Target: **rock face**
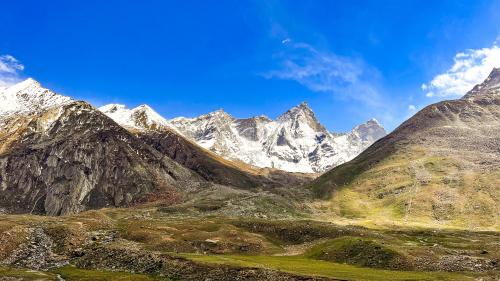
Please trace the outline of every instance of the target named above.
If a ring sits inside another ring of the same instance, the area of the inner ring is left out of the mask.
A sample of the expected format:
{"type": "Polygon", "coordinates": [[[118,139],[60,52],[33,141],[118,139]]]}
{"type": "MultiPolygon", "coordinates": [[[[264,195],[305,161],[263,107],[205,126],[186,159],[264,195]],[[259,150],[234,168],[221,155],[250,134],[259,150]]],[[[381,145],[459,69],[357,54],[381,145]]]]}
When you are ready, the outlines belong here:
{"type": "Polygon", "coordinates": [[[93,208],[109,206],[125,206],[144,201],[159,199],[176,200],[181,182],[202,180],[198,176],[144,143],[98,110],[84,102],[74,101],[43,88],[34,80],[27,80],[0,93],[0,100],[14,101],[8,108],[0,113],[0,205],[9,212],[20,213],[36,213],[54,215],[70,214],[93,208]]]}
{"type": "Polygon", "coordinates": [[[462,98],[467,99],[473,98],[482,94],[491,95],[495,93],[498,94],[500,91],[500,68],[494,68],[490,74],[484,82],[478,85],[477,85],[469,92],[462,98]]]}
{"type": "Polygon", "coordinates": [[[374,119],[356,127],[351,132],[344,134],[332,133],[319,123],[313,112],[305,102],[285,112],[274,121],[264,116],[260,116],[244,119],[236,119],[222,110],[217,111],[191,119],[182,117],[169,120],[170,126],[175,128],[188,138],[206,148],[227,159],[238,160],[257,167],[269,167],[292,172],[319,173],[345,162],[353,158],[375,141],[386,134],[384,128],[374,119]]]}
{"type": "Polygon", "coordinates": [[[266,187],[295,186],[303,184],[312,178],[309,176],[295,173],[295,174],[273,169],[262,169],[254,167],[241,162],[228,161],[212,152],[203,148],[194,142],[185,137],[178,131],[170,125],[168,121],[163,118],[146,104],[130,110],[123,105],[113,105],[102,106],[100,110],[135,135],[145,143],[161,153],[195,172],[207,181],[225,185],[247,189],[259,187],[266,187]]]}
{"type": "Polygon", "coordinates": [[[498,208],[500,176],[500,111],[499,70],[495,68],[486,81],[475,87],[461,99],[441,102],[427,106],[401,125],[394,131],[374,144],[353,160],[331,170],[314,181],[312,186],[318,196],[325,198],[332,195],[333,205],[346,203],[341,198],[349,193],[349,198],[355,198],[356,204],[344,204],[339,213],[369,216],[397,221],[449,224],[471,226],[491,226],[498,225],[498,208]]]}
{"type": "Polygon", "coordinates": [[[149,145],[180,164],[192,170],[208,181],[230,186],[247,189],[258,188],[256,187],[271,188],[285,186],[296,186],[301,185],[311,180],[309,176],[296,173],[290,173],[279,170],[269,169],[261,169],[250,166],[244,163],[236,163],[232,161],[228,161],[210,151],[206,150],[172,130],[166,128],[162,130],[150,130],[140,131],[136,133],[139,138],[149,145]]]}

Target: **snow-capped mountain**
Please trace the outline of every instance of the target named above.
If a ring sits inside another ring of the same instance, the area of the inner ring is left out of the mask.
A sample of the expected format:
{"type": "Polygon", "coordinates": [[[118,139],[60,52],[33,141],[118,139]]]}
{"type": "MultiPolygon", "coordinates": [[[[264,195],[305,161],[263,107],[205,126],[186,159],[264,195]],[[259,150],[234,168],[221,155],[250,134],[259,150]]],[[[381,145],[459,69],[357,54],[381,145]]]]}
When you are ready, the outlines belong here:
{"type": "Polygon", "coordinates": [[[170,125],[202,146],[226,158],[239,160],[258,167],[270,167],[293,172],[322,172],[347,161],[355,157],[374,142],[386,134],[384,128],[374,119],[357,126],[350,132],[343,134],[329,132],[316,118],[309,106],[304,102],[281,115],[275,121],[263,116],[259,116],[246,119],[237,119],[220,110],[194,118],[185,118],[181,117],[169,120],[170,125]]]}
{"type": "Polygon", "coordinates": [[[114,104],[101,107],[101,111],[123,126],[138,129],[153,129],[159,126],[165,126],[173,129],[202,146],[227,159],[238,160],[257,167],[270,167],[292,172],[300,172],[311,173],[322,172],[347,161],[355,157],[374,142],[386,134],[384,128],[374,119],[357,126],[350,132],[343,134],[329,132],[316,118],[309,106],[304,102],[281,115],[276,120],[272,120],[265,116],[258,116],[245,119],[237,119],[222,110],[217,111],[194,118],[177,117],[171,120],[166,120],[148,106],[142,106],[132,109],[128,109],[124,106],[114,104]]]}
{"type": "Polygon", "coordinates": [[[195,173],[162,154],[109,118],[90,104],[57,94],[43,87],[31,78],[20,83],[1,90],[0,95],[0,208],[15,213],[34,213],[55,215],[76,213],[84,210],[109,206],[124,206],[157,198],[175,198],[175,194],[201,179],[195,173]]]}
{"type": "Polygon", "coordinates": [[[9,87],[0,88],[0,115],[5,116],[15,114],[33,114],[41,112],[41,111],[73,102],[74,100],[68,97],[57,94],[43,87],[36,81],[30,78],[9,87]]]}
{"type": "Polygon", "coordinates": [[[137,107],[132,109],[128,109],[125,105],[117,104],[110,104],[99,108],[99,110],[107,115],[111,118],[116,122],[125,127],[137,129],[154,129],[163,126],[168,126],[168,122],[161,116],[150,107],[147,105],[141,105],[137,107]]]}

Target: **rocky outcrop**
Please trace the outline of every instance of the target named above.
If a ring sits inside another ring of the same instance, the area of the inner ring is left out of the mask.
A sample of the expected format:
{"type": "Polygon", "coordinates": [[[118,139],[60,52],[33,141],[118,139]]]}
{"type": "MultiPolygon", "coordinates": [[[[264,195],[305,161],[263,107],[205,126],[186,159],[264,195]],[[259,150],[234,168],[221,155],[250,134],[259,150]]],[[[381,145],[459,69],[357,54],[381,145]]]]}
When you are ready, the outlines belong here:
{"type": "Polygon", "coordinates": [[[330,278],[320,277],[312,277],[300,276],[288,273],[259,268],[245,268],[223,265],[211,265],[203,263],[198,263],[182,258],[159,253],[155,253],[112,247],[101,247],[86,250],[80,258],[76,259],[76,265],[81,268],[117,270],[151,274],[159,274],[177,280],[218,280],[222,281],[239,280],[244,280],[295,281],[306,281],[335,280],[330,278]]]}
{"type": "Polygon", "coordinates": [[[180,187],[202,179],[198,176],[147,145],[89,104],[82,102],[68,101],[44,90],[38,90],[22,93],[17,94],[29,102],[29,94],[34,93],[34,103],[39,100],[38,94],[46,94],[64,102],[45,107],[39,110],[13,114],[2,114],[0,122],[0,204],[7,212],[58,215],[76,213],[87,209],[111,206],[128,206],[141,202],[161,199],[167,202],[178,200],[181,194],[180,187]]]}
{"type": "Polygon", "coordinates": [[[496,95],[500,94],[500,68],[494,68],[490,74],[484,82],[475,86],[474,88],[465,95],[464,95],[463,99],[468,99],[476,97],[480,95],[491,95],[496,94],[496,95]]]}
{"type": "Polygon", "coordinates": [[[296,173],[289,173],[277,170],[255,168],[243,163],[237,163],[223,159],[212,152],[206,150],[172,130],[166,128],[158,130],[143,130],[136,133],[139,138],[152,147],[180,164],[192,170],[208,181],[231,186],[247,189],[253,189],[258,187],[265,188],[270,188],[284,186],[297,186],[303,184],[311,179],[309,176],[296,173]]]}
{"type": "Polygon", "coordinates": [[[0,262],[1,265],[5,265],[19,267],[34,269],[38,270],[43,269],[47,269],[53,267],[59,267],[68,264],[68,258],[57,254],[53,253],[54,242],[51,237],[44,232],[42,228],[36,227],[38,228],[28,228],[25,232],[29,240],[22,244],[16,249],[10,253],[8,257],[0,262]]]}

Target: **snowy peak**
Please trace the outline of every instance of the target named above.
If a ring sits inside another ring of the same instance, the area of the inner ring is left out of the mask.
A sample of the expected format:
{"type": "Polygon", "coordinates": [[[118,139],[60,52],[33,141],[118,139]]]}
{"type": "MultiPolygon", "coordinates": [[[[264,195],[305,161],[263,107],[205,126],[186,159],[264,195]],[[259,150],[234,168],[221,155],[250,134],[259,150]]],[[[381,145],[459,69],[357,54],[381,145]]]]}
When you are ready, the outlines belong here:
{"type": "Polygon", "coordinates": [[[17,92],[21,91],[29,87],[41,87],[41,84],[37,81],[32,78],[29,78],[27,79],[9,87],[10,89],[10,91],[17,92]]]}
{"type": "Polygon", "coordinates": [[[186,118],[182,117],[169,120],[170,124],[185,136],[196,142],[203,147],[229,159],[241,161],[254,166],[275,168],[288,171],[312,173],[321,172],[352,159],[379,138],[385,135],[385,131],[375,118],[358,126],[348,133],[344,134],[330,133],[316,118],[314,113],[307,103],[304,102],[286,111],[274,121],[263,115],[242,119],[236,119],[222,110],[217,111],[194,118],[186,118]]]}
{"type": "Polygon", "coordinates": [[[277,118],[277,121],[283,122],[285,121],[292,120],[296,119],[300,117],[310,117],[315,119],[314,114],[312,110],[308,105],[307,102],[302,102],[302,103],[290,109],[277,118]]]}
{"type": "Polygon", "coordinates": [[[119,124],[126,127],[142,130],[151,130],[159,128],[164,126],[168,127],[168,121],[160,115],[150,107],[147,105],[141,105],[137,107],[132,109],[128,109],[125,105],[119,104],[111,104],[100,107],[99,110],[119,124]]]}
{"type": "Polygon", "coordinates": [[[68,97],[57,94],[47,89],[42,87],[40,83],[31,78],[29,78],[19,83],[6,88],[0,89],[0,114],[4,116],[14,114],[34,114],[39,113],[44,110],[70,103],[74,101],[74,100],[68,97]]]}
{"type": "Polygon", "coordinates": [[[124,110],[126,107],[125,105],[119,104],[109,104],[104,106],[103,106],[98,109],[101,111],[107,113],[115,113],[118,111],[124,110]]]}
{"type": "Polygon", "coordinates": [[[368,142],[372,143],[386,135],[387,133],[385,130],[377,120],[373,118],[364,123],[357,126],[350,132],[354,134],[355,134],[364,142],[368,142]]]}
{"type": "Polygon", "coordinates": [[[492,72],[488,76],[483,83],[477,85],[462,98],[466,99],[473,98],[473,97],[478,96],[482,96],[486,94],[496,94],[500,93],[500,68],[493,68],[492,72]]]}
{"type": "Polygon", "coordinates": [[[309,128],[305,130],[311,130],[314,132],[328,133],[326,129],[316,118],[314,113],[307,103],[308,102],[304,102],[290,109],[277,118],[277,122],[282,123],[288,123],[290,129],[300,134],[299,130],[304,129],[304,126],[308,126],[309,128]]]}
{"type": "Polygon", "coordinates": [[[230,114],[226,112],[223,109],[219,109],[217,110],[204,115],[202,115],[198,118],[205,119],[224,120],[232,120],[234,119],[230,114]]]}

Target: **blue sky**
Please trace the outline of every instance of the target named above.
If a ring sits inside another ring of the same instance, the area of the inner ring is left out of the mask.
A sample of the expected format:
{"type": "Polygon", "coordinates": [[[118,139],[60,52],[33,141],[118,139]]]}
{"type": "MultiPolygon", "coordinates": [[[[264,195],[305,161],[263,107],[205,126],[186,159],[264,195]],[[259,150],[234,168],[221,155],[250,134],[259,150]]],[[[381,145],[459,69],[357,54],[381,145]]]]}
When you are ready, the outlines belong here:
{"type": "Polygon", "coordinates": [[[483,79],[492,66],[500,66],[500,0],[454,1],[388,1],[140,1],[18,1],[0,2],[0,80],[6,84],[28,77],[33,77],[47,87],[64,94],[89,101],[97,106],[109,103],[123,103],[132,107],[146,102],[167,118],[179,116],[195,116],[221,108],[238,118],[264,114],[273,118],[302,101],[307,101],[319,118],[332,131],[347,131],[357,124],[374,117],[389,129],[393,129],[417,110],[428,104],[445,99],[457,98],[471,85],[483,79]]]}

